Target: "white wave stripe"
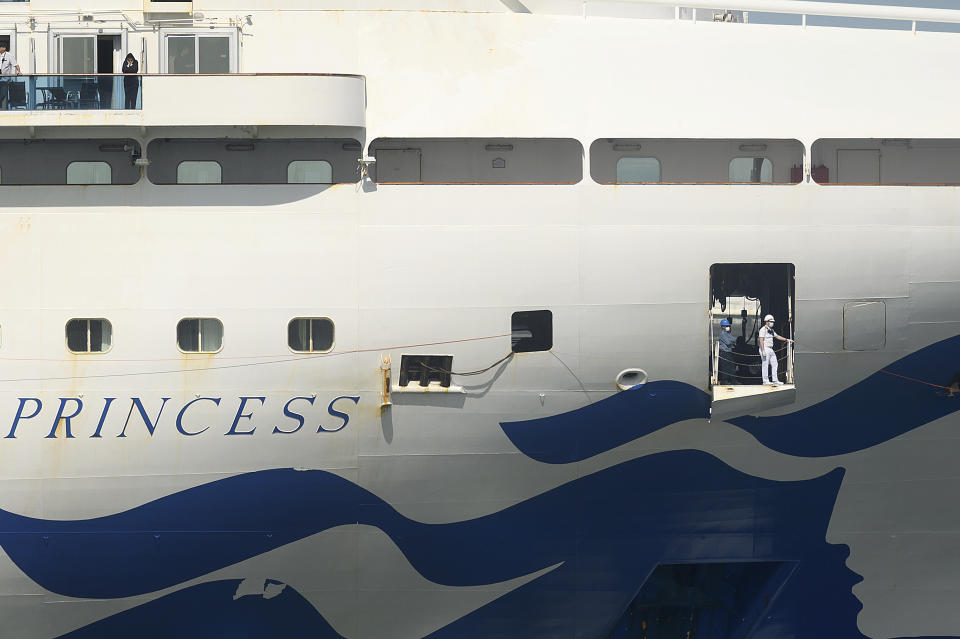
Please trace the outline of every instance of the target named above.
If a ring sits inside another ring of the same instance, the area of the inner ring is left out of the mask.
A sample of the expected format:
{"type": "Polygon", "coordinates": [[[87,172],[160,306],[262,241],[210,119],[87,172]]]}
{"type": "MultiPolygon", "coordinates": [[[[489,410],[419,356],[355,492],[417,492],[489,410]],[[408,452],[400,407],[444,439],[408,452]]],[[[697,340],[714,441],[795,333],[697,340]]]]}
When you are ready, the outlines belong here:
{"type": "Polygon", "coordinates": [[[0,552],[0,573],[3,577],[0,598],[0,638],[30,636],[55,637],[181,590],[210,581],[243,579],[234,597],[251,596],[275,597],[283,590],[281,584],[265,584],[268,579],[293,588],[309,601],[336,631],[348,639],[417,639],[437,630],[559,567],[562,562],[535,572],[499,583],[470,587],[454,587],[437,584],[422,577],[386,533],[377,528],[363,525],[349,525],[330,529],[175,586],[144,595],[117,599],[95,600],[62,597],[40,588],[18,569],[5,553],[0,552]],[[43,635],[37,635],[37,607],[21,605],[21,598],[44,600],[43,635]]]}
{"type": "MultiPolygon", "coordinates": [[[[141,474],[126,474],[110,476],[78,476],[19,479],[21,478],[0,479],[0,509],[20,516],[59,521],[83,520],[109,516],[130,510],[169,496],[225,479],[269,469],[257,468],[224,472],[141,474]],[[83,500],[77,500],[74,494],[84,494],[83,500]]],[[[321,470],[354,482],[356,472],[352,469],[299,468],[295,470],[321,470]]]]}

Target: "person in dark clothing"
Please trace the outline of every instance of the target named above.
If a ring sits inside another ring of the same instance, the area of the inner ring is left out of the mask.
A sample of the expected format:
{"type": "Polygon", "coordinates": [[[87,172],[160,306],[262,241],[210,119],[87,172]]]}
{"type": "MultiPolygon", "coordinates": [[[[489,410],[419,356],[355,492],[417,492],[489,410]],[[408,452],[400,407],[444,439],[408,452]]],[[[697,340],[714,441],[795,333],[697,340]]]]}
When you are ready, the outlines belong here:
{"type": "Polygon", "coordinates": [[[721,331],[719,335],[719,359],[718,363],[719,373],[718,379],[721,384],[736,384],[735,374],[736,366],[736,362],[734,358],[734,350],[737,340],[731,333],[731,323],[728,318],[721,319],[721,331]]]}
{"type": "Polygon", "coordinates": [[[127,74],[124,79],[125,109],[136,109],[140,79],[138,75],[138,63],[132,53],[128,53],[122,66],[122,73],[127,74]]]}

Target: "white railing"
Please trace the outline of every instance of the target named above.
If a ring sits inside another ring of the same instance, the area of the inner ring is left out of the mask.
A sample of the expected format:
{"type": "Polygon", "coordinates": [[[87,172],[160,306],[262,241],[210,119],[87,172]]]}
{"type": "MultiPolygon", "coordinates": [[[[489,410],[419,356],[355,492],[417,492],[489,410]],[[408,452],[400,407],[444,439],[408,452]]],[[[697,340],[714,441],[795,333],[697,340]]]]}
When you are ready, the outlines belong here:
{"type": "Polygon", "coordinates": [[[794,375],[794,344],[792,341],[787,343],[787,360],[786,379],[788,384],[795,384],[794,375]]]}
{"type": "Polygon", "coordinates": [[[680,8],[700,8],[725,11],[753,11],[771,13],[801,15],[804,22],[807,15],[834,17],[899,20],[913,23],[914,31],[918,22],[949,23],[960,23],[960,10],[896,6],[884,6],[798,0],[697,0],[691,2],[677,2],[677,0],[604,0],[626,4],[671,7],[675,8],[675,17],[680,18],[680,8]]]}
{"type": "MultiPolygon", "coordinates": [[[[760,383],[763,375],[749,376],[744,376],[736,372],[730,374],[728,370],[727,376],[732,375],[734,379],[733,383],[722,384],[720,378],[720,359],[727,361],[728,365],[733,364],[735,370],[745,357],[751,368],[756,366],[761,357],[759,354],[745,354],[739,351],[735,355],[727,352],[721,353],[719,340],[714,340],[711,334],[712,353],[711,386],[723,385],[728,386],[754,386],[760,383]],[[731,358],[737,356],[736,362],[731,358]]],[[[779,351],[775,351],[777,357],[782,366],[777,372],[783,371],[787,384],[795,384],[794,367],[794,342],[786,342],[785,347],[785,353],[781,356],[779,351]]]]}
{"type": "Polygon", "coordinates": [[[713,361],[711,381],[711,386],[716,386],[719,382],[719,347],[720,345],[719,340],[714,342],[713,355],[713,361]]]}

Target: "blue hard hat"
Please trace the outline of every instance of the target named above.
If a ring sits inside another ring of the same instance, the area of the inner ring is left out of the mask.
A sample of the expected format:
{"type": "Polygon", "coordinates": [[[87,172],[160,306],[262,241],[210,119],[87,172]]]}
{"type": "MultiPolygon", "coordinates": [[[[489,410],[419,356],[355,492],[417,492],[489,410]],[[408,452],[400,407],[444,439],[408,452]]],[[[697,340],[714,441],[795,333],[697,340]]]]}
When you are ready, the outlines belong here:
{"type": "Polygon", "coordinates": [[[729,320],[725,318],[721,320],[720,325],[723,326],[730,326],[731,324],[729,320]]]}

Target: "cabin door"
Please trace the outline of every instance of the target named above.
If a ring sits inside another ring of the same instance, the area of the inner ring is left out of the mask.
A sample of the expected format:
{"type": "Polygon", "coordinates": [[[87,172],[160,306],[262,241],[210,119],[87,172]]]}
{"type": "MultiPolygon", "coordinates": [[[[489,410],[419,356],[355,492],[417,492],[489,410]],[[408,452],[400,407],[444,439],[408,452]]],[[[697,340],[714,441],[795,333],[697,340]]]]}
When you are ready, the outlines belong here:
{"type": "Polygon", "coordinates": [[[418,183],[422,181],[421,166],[421,153],[419,149],[379,149],[376,153],[376,167],[377,183],[418,183]]]}

